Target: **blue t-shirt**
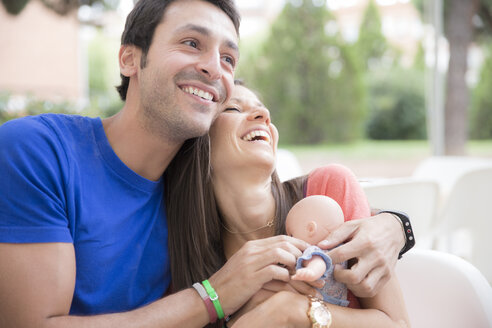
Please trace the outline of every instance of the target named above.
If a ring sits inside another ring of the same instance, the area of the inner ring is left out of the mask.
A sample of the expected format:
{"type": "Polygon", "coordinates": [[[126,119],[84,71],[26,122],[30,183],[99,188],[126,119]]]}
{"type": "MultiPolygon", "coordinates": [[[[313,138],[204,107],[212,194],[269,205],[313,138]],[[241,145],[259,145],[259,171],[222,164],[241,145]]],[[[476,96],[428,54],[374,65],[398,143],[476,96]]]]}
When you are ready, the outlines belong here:
{"type": "Polygon", "coordinates": [[[163,195],[163,181],[150,181],[140,176],[126,166],[114,153],[107,139],[100,119],[69,115],[45,114],[8,121],[0,127],[0,243],[35,243],[56,242],[73,243],[76,257],[76,283],[70,314],[93,314],[128,311],[149,303],[163,296],[170,283],[170,275],[167,242],[167,225],[163,195]]]}

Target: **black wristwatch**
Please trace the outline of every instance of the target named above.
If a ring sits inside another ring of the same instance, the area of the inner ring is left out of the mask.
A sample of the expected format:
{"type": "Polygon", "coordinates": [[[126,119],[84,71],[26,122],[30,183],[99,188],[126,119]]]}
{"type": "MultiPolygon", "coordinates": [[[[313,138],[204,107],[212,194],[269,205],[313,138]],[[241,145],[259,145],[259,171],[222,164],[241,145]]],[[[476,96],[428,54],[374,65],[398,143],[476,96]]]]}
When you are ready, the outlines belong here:
{"type": "Polygon", "coordinates": [[[399,254],[398,259],[401,259],[403,254],[404,254],[409,250],[415,245],[415,239],[409,217],[407,214],[402,212],[390,210],[382,210],[377,213],[377,214],[386,213],[392,214],[394,215],[399,219],[403,229],[405,238],[405,243],[404,247],[400,250],[399,254]]]}

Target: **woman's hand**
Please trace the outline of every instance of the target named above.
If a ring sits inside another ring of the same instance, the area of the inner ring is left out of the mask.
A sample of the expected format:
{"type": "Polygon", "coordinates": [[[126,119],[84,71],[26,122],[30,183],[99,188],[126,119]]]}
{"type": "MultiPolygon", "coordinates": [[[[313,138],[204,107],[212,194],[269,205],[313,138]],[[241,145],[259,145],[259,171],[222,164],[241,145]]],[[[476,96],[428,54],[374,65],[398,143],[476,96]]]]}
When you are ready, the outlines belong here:
{"type": "Polygon", "coordinates": [[[263,289],[273,292],[288,291],[304,295],[308,295],[315,296],[322,299],[322,295],[315,288],[322,288],[326,282],[323,280],[319,280],[309,283],[301,281],[291,280],[287,283],[280,281],[274,281],[267,282],[263,287],[263,289]]]}
{"type": "Polygon", "coordinates": [[[305,242],[295,238],[287,236],[275,236],[273,237],[246,242],[241,249],[234,254],[219,271],[214,274],[209,280],[219,296],[219,300],[225,314],[227,315],[236,311],[264,286],[263,285],[271,281],[279,281],[288,282],[290,279],[290,271],[294,270],[297,257],[301,255],[303,250],[309,245],[305,242]]]}
{"type": "Polygon", "coordinates": [[[281,291],[271,296],[254,308],[240,317],[232,326],[233,328],[254,327],[265,327],[300,328],[307,328],[311,326],[307,313],[309,302],[306,296],[285,291],[281,291]]]}
{"type": "Polygon", "coordinates": [[[321,249],[329,249],[339,245],[327,253],[332,259],[334,263],[340,263],[352,259],[356,259],[356,263],[346,270],[341,265],[335,265],[334,276],[336,280],[345,284],[357,297],[372,297],[378,293],[391,276],[391,269],[395,266],[399,253],[405,242],[400,223],[390,213],[383,213],[369,218],[348,221],[335,230],[323,241],[318,244],[321,249]]]}
{"type": "MultiPolygon", "coordinates": [[[[250,311],[270,297],[281,291],[288,291],[296,294],[305,295],[311,295],[322,299],[322,296],[314,287],[307,283],[300,281],[296,281],[292,280],[287,283],[278,280],[274,280],[267,283],[254,295],[237,311],[233,315],[229,326],[238,320],[241,316],[250,311]]],[[[322,285],[315,288],[321,288],[324,284],[324,280],[318,280],[318,285],[322,285]]]]}

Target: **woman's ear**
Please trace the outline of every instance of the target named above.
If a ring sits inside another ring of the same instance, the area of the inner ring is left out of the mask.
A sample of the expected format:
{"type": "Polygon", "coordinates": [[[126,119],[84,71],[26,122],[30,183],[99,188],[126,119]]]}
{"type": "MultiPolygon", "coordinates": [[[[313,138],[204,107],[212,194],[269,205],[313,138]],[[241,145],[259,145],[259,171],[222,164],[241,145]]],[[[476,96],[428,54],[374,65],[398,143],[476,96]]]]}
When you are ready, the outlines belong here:
{"type": "Polygon", "coordinates": [[[119,53],[119,60],[120,72],[123,76],[130,77],[136,74],[138,70],[139,61],[139,57],[138,48],[133,45],[121,45],[119,53]]]}
{"type": "Polygon", "coordinates": [[[307,228],[309,237],[313,236],[316,232],[317,228],[317,223],[314,221],[309,221],[307,225],[307,228]]]}

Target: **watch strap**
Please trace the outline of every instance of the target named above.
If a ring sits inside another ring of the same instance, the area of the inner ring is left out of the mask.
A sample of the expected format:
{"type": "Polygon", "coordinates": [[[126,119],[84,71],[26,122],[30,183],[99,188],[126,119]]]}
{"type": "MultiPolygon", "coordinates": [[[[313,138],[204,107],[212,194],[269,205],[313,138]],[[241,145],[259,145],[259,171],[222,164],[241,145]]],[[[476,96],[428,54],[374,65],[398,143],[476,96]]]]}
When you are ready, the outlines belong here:
{"type": "Polygon", "coordinates": [[[406,213],[398,211],[388,210],[383,210],[378,212],[378,214],[385,213],[393,214],[401,223],[405,238],[405,244],[399,253],[398,259],[401,259],[403,254],[404,254],[409,250],[415,245],[415,238],[409,217],[406,213]]]}

